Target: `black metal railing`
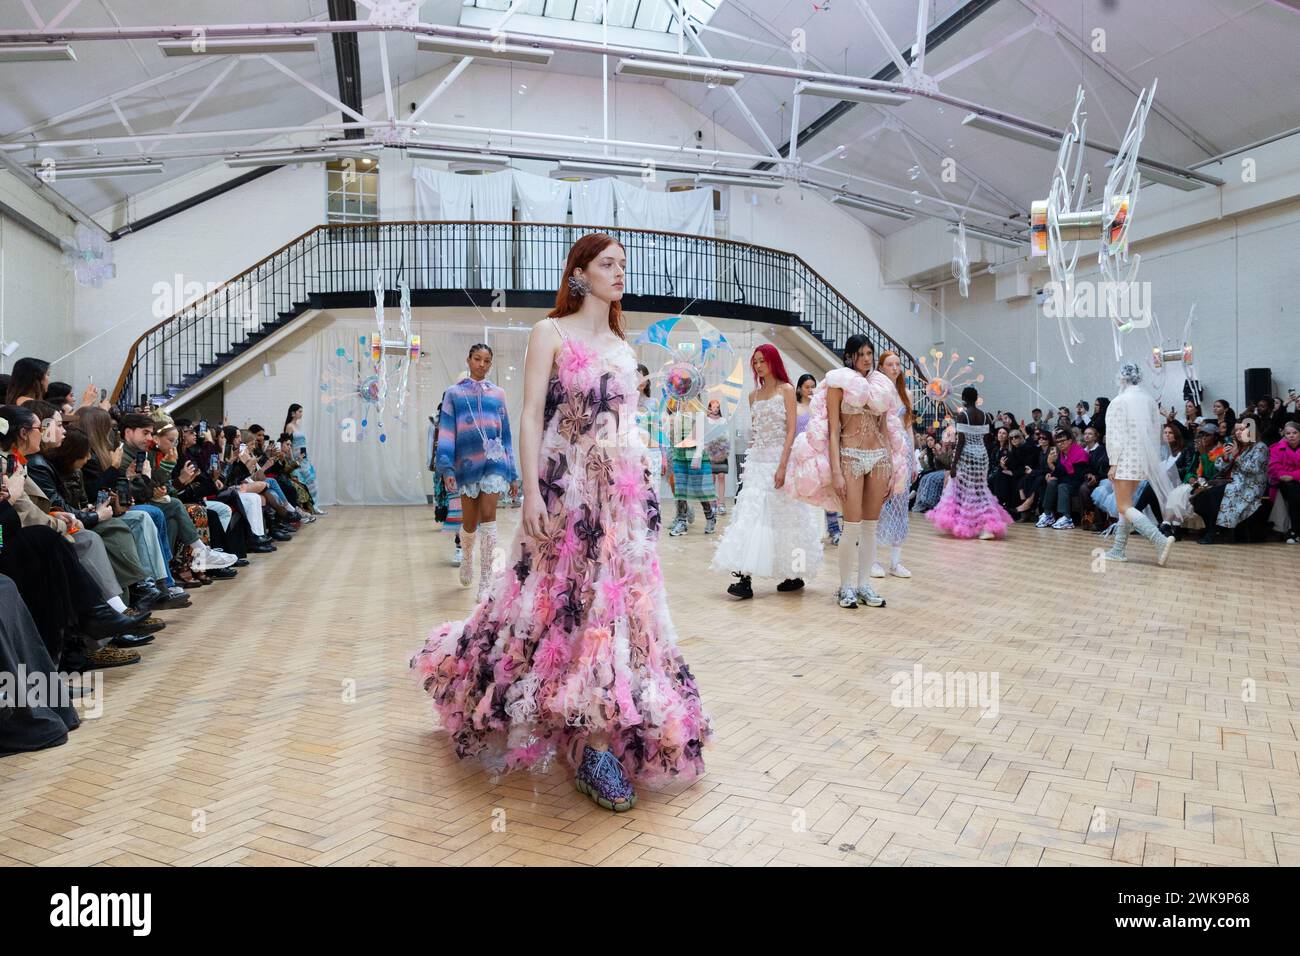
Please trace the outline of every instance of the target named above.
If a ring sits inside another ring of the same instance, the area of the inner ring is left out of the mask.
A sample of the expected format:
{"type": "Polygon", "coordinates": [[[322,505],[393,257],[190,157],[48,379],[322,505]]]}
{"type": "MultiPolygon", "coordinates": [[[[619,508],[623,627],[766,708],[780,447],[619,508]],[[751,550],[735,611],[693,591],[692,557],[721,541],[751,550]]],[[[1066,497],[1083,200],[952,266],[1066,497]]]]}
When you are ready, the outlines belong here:
{"type": "MultiPolygon", "coordinates": [[[[570,246],[596,226],[511,222],[388,222],[319,225],[142,335],[131,348],[114,393],[116,403],[133,406],[143,394],[158,402],[169,401],[328,295],[369,293],[379,271],[390,293],[404,278],[414,293],[461,290],[479,295],[503,292],[553,294],[570,246]]],[[[878,354],[889,348],[901,356],[905,370],[918,382],[926,381],[916,359],[795,254],[730,240],[647,230],[604,228],[624,245],[629,265],[624,293],[661,304],[670,299],[673,311],[803,326],[834,353],[851,334],[866,334],[878,354]]],[[[926,402],[919,414],[932,417],[935,408],[926,402]]]]}

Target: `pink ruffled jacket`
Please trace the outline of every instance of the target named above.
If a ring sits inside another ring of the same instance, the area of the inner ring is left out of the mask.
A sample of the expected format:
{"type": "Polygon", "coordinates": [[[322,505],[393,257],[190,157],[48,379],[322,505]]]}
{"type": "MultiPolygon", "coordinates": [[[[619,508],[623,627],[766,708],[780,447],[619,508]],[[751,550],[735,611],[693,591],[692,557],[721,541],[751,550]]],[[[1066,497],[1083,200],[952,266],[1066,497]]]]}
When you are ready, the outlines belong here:
{"type": "Polygon", "coordinates": [[[832,387],[843,388],[845,401],[852,405],[862,406],[870,413],[884,416],[889,454],[892,467],[891,495],[900,493],[907,487],[910,471],[903,425],[896,411],[902,403],[894,383],[882,373],[874,370],[865,377],[848,368],[839,368],[829,372],[815,390],[811,401],[808,426],[793,442],[784,490],[797,499],[827,511],[842,511],[842,505],[834,490],[830,469],[828,435],[827,388],[832,387]]]}
{"type": "Polygon", "coordinates": [[[1280,478],[1284,475],[1289,475],[1295,480],[1300,481],[1300,449],[1293,450],[1283,438],[1270,447],[1268,470],[1269,484],[1269,498],[1271,503],[1276,497],[1280,478]]]}

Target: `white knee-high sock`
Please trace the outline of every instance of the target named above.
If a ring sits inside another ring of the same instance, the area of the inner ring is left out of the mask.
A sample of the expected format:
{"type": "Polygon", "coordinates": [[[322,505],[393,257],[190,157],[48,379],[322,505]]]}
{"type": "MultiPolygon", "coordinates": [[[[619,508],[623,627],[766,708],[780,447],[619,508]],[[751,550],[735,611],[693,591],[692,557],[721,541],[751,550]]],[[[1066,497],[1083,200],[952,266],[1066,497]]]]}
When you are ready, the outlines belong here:
{"type": "Polygon", "coordinates": [[[852,522],[844,521],[841,527],[841,537],[838,554],[840,581],[840,588],[854,588],[854,562],[857,557],[857,542],[861,530],[862,522],[852,522]]]}
{"type": "Polygon", "coordinates": [[[902,545],[893,545],[891,548],[891,566],[896,566],[901,564],[902,545]]]}
{"type": "Polygon", "coordinates": [[[480,523],[477,530],[480,538],[478,545],[480,553],[480,592],[485,588],[490,577],[494,560],[497,540],[497,525],[495,520],[480,523]]]}
{"type": "Polygon", "coordinates": [[[858,582],[860,588],[870,583],[870,569],[876,560],[877,548],[877,539],[876,539],[878,520],[862,520],[861,525],[861,530],[858,547],[859,551],[858,582]]]}
{"type": "Polygon", "coordinates": [[[464,557],[468,560],[473,551],[477,530],[472,531],[461,530],[461,545],[464,557]]]}

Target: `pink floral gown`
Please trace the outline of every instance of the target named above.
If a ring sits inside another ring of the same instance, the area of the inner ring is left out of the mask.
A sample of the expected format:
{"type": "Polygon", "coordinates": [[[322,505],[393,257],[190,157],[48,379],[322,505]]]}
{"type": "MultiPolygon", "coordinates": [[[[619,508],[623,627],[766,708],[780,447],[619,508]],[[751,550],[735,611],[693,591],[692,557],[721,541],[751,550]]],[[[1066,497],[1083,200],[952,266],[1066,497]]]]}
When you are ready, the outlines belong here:
{"type": "Polygon", "coordinates": [[[589,734],[607,732],[610,746],[631,778],[649,783],[692,778],[703,772],[702,747],[712,735],[694,679],[678,650],[656,550],[660,524],[656,466],[635,423],[637,382],[635,353],[626,342],[602,356],[584,343],[564,338],[546,396],[538,476],[546,513],[541,538],[528,538],[520,526],[508,550],[507,566],[493,575],[487,594],[467,619],[440,624],[411,662],[461,757],[479,756],[491,770],[548,769],[557,750],[576,765],[589,734]]]}

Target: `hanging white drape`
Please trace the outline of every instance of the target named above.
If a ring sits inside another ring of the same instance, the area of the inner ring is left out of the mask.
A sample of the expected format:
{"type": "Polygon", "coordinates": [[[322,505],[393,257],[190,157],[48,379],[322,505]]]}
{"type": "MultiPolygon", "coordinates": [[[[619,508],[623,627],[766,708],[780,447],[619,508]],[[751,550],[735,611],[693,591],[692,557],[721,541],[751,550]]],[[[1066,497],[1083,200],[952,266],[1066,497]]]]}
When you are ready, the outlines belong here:
{"type": "MultiPolygon", "coordinates": [[[[472,219],[472,177],[416,166],[411,173],[415,183],[417,218],[423,221],[459,221],[472,219]]],[[[450,230],[441,230],[434,234],[430,243],[420,243],[421,260],[417,265],[426,281],[419,287],[435,289],[464,288],[468,282],[468,228],[463,226],[450,230]]]]}
{"type": "MultiPolygon", "coordinates": [[[[478,277],[479,288],[505,291],[513,287],[511,281],[513,234],[511,226],[495,226],[473,227],[476,234],[478,277]]],[[[459,177],[471,181],[473,219],[482,222],[508,222],[512,220],[514,172],[509,169],[484,175],[459,177]]]]}
{"type": "MultiPolygon", "coordinates": [[[[639,254],[644,261],[632,270],[636,281],[629,283],[628,291],[633,293],[682,296],[687,299],[704,296],[712,291],[711,258],[704,243],[678,236],[655,237],[639,254]]],[[[620,226],[666,232],[712,236],[712,189],[699,189],[677,192],[663,192],[612,180],[620,226]]]]}
{"type": "MultiPolygon", "coordinates": [[[[528,240],[520,244],[519,253],[521,287],[527,290],[550,290],[557,286],[570,243],[569,230],[557,228],[534,228],[527,231],[528,240]]],[[[521,171],[514,171],[514,179],[519,219],[524,222],[563,223],[567,221],[571,190],[571,183],[521,171]]]]}
{"type": "Polygon", "coordinates": [[[573,213],[572,222],[579,225],[611,228],[615,225],[613,187],[614,180],[606,178],[579,182],[572,185],[571,193],[573,213]]]}

